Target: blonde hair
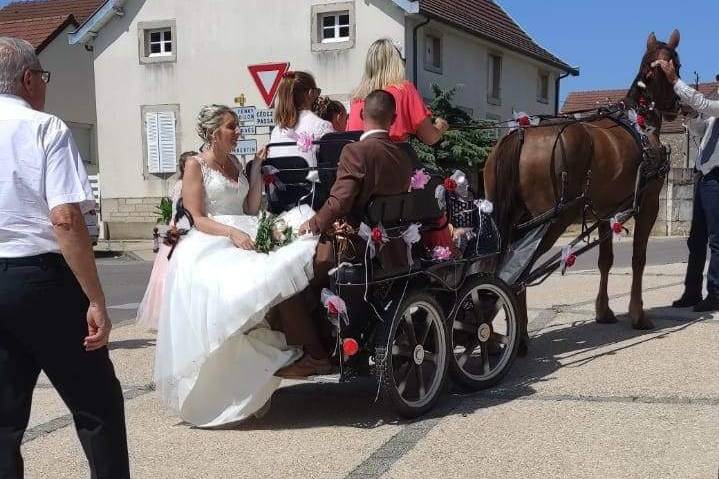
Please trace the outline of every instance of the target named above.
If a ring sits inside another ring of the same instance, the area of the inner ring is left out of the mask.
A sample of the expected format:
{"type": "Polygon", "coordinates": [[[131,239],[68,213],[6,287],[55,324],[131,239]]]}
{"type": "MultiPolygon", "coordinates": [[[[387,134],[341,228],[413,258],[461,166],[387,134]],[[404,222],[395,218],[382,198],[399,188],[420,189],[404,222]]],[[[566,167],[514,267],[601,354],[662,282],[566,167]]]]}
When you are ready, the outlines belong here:
{"type": "Polygon", "coordinates": [[[405,66],[398,50],[390,39],[384,38],[376,41],[368,48],[363,77],[359,85],[352,94],[352,100],[364,100],[372,91],[385,89],[390,86],[395,85],[399,85],[405,81],[405,66]]]}
{"type": "Polygon", "coordinates": [[[212,142],[213,136],[216,130],[219,129],[222,124],[224,115],[230,113],[237,121],[237,116],[234,110],[224,105],[212,104],[214,105],[206,105],[202,107],[198,115],[196,128],[198,135],[205,145],[209,146],[212,142]]]}
{"type": "Polygon", "coordinates": [[[284,74],[278,87],[277,102],[275,109],[275,123],[282,128],[294,128],[299,120],[299,112],[310,90],[317,90],[316,82],[313,76],[309,73],[301,71],[291,71],[284,74]]]}

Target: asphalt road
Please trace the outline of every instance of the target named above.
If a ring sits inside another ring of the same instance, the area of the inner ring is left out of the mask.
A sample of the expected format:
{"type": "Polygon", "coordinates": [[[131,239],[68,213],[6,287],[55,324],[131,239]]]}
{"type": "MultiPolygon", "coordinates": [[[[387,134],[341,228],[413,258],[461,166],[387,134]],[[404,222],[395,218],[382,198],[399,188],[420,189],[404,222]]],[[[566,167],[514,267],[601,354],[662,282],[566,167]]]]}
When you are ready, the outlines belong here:
{"type": "MultiPolygon", "coordinates": [[[[99,274],[104,288],[112,319],[116,325],[123,324],[135,318],[136,310],[143,296],[152,268],[152,262],[140,261],[124,256],[98,258],[97,262],[99,274]]],[[[681,238],[651,239],[647,255],[648,265],[661,265],[685,262],[687,254],[685,240],[681,238]]],[[[623,238],[619,243],[615,243],[615,267],[626,267],[631,265],[631,239],[623,238]]],[[[597,263],[598,249],[594,249],[579,257],[573,270],[595,269],[597,263]]],[[[553,252],[559,251],[560,247],[554,247],[553,252]]]]}

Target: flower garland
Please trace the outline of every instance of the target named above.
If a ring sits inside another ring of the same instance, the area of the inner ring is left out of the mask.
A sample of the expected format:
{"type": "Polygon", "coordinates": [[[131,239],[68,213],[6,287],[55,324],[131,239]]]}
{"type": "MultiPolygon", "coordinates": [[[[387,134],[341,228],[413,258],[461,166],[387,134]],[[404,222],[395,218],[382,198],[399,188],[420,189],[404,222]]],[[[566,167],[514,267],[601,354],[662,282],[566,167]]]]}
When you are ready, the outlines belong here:
{"type": "Polygon", "coordinates": [[[287,223],[282,219],[263,211],[260,217],[258,227],[257,234],[255,240],[255,251],[267,254],[275,249],[286,245],[292,242],[296,237],[292,227],[287,225],[287,223]]]}

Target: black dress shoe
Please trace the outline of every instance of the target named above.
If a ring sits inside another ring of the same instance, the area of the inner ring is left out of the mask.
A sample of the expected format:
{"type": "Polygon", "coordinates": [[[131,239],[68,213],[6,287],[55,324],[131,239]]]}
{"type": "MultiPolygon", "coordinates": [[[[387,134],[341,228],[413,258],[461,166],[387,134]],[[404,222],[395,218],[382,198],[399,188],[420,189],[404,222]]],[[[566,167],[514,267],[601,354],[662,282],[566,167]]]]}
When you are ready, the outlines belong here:
{"type": "Polygon", "coordinates": [[[693,307],[693,312],[708,312],[719,311],[719,296],[715,295],[710,295],[705,299],[700,302],[693,307]]]}
{"type": "Polygon", "coordinates": [[[672,308],[683,308],[692,307],[700,303],[702,299],[701,295],[696,295],[684,293],[680,298],[672,303],[672,308]]]}

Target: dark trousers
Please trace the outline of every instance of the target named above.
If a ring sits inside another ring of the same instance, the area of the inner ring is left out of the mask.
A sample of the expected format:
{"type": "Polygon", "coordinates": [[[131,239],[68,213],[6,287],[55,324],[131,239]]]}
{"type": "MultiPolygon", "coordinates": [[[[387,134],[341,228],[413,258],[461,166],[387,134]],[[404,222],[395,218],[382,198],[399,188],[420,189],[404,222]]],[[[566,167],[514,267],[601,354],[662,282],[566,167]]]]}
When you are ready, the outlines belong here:
{"type": "Polygon", "coordinates": [[[0,478],[23,478],[23,461],[20,451],[21,442],[29,420],[33,392],[40,370],[45,373],[73,415],[76,430],[89,463],[92,478],[129,478],[129,468],[122,391],[106,348],[91,352],[84,351],[83,340],[88,334],[86,318],[88,302],[72,272],[60,255],[44,255],[36,257],[13,260],[0,259],[0,478]]]}
{"type": "Polygon", "coordinates": [[[700,180],[698,188],[698,192],[705,218],[710,254],[709,266],[707,273],[707,291],[710,296],[719,296],[719,171],[715,169],[700,180]]]}
{"type": "Polygon", "coordinates": [[[685,293],[691,296],[702,296],[704,269],[706,261],[707,252],[708,234],[707,223],[700,188],[703,178],[695,179],[694,187],[693,208],[689,236],[687,242],[689,253],[685,282],[685,293]]]}

